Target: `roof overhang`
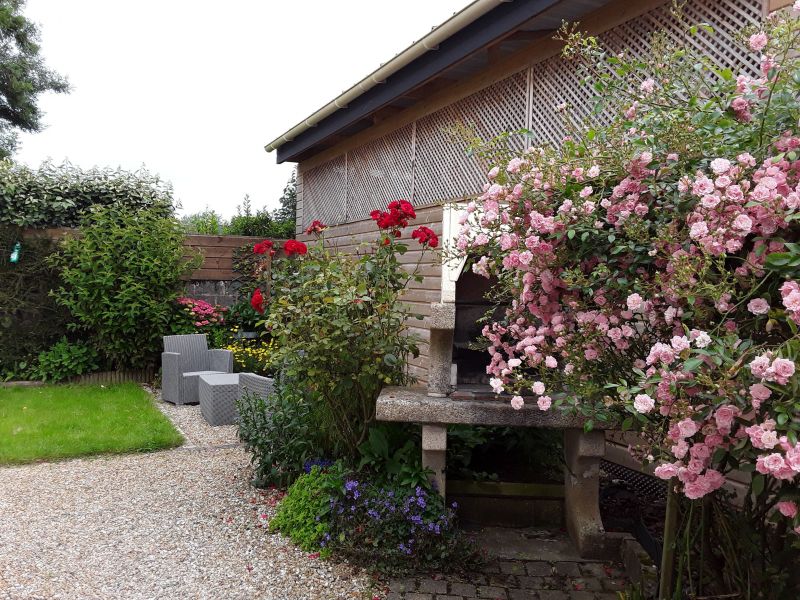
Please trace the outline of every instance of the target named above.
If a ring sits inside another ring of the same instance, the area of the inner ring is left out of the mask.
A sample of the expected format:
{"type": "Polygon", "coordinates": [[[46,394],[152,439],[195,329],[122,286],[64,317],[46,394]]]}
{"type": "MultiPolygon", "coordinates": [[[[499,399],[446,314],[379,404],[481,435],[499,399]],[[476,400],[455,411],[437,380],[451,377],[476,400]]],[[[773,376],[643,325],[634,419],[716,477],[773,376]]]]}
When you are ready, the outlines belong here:
{"type": "Polygon", "coordinates": [[[267,151],[277,149],[277,162],[300,162],[373,125],[383,119],[424,100],[425,96],[486,69],[493,61],[551,36],[564,19],[573,21],[606,4],[611,0],[477,0],[361,82],[266,146],[267,151]],[[431,38],[438,30],[440,34],[435,46],[431,45],[431,38]],[[478,12],[463,16],[470,8],[478,12]],[[409,51],[417,57],[409,60],[409,51]]]}

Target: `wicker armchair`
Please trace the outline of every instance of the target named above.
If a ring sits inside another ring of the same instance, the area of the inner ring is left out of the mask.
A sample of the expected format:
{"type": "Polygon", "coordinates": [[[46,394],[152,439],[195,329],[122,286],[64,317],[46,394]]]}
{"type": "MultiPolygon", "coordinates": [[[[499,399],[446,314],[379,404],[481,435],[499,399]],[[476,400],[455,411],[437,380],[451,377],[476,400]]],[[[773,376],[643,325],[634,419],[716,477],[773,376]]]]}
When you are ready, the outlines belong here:
{"type": "Polygon", "coordinates": [[[265,398],[273,392],[274,386],[274,379],[257,375],[252,373],[240,373],[238,385],[238,397],[241,402],[244,399],[247,393],[265,398]]]}
{"type": "Polygon", "coordinates": [[[164,351],[162,355],[162,399],[177,405],[186,404],[195,404],[199,402],[198,391],[198,381],[200,374],[231,373],[233,369],[233,359],[231,351],[218,349],[208,350],[206,334],[193,334],[189,335],[180,335],[164,336],[164,351]]]}

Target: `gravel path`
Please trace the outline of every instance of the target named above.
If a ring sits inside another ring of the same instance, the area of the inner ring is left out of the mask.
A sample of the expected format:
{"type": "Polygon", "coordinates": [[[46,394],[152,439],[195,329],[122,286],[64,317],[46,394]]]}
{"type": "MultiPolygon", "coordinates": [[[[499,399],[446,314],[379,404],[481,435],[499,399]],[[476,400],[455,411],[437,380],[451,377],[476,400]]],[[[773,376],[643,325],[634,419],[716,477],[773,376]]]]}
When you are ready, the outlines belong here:
{"type": "Polygon", "coordinates": [[[157,453],[96,458],[0,468],[0,599],[220,599],[356,599],[369,597],[367,579],[343,567],[309,557],[281,536],[269,534],[265,525],[274,512],[279,492],[254,490],[249,484],[248,455],[238,446],[234,427],[212,428],[204,424],[198,407],[176,407],[158,403],[188,439],[182,447],[157,453]]]}

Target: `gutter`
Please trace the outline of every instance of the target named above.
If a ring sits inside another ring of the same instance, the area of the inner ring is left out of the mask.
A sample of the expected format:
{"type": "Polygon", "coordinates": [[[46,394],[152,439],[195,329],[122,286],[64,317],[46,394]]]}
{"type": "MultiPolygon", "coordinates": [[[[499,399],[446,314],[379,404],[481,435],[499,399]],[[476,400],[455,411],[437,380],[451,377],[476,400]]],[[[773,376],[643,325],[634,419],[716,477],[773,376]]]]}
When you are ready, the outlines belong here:
{"type": "Polygon", "coordinates": [[[323,120],[340,109],[347,108],[348,104],[378,84],[384,83],[386,79],[429,51],[437,49],[440,43],[489,12],[500,4],[514,0],[475,0],[425,36],[333,100],[265,146],[265,151],[270,152],[295,139],[298,135],[315,126],[323,120]]]}

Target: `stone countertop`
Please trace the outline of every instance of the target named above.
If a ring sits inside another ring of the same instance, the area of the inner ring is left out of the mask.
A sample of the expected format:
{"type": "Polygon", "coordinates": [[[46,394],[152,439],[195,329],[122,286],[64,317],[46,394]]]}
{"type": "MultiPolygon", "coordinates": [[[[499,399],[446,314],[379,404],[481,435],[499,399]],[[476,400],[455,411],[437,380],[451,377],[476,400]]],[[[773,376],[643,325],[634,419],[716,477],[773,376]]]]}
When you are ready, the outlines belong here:
{"type": "MultiPolygon", "coordinates": [[[[427,396],[425,389],[412,387],[385,387],[377,399],[376,412],[377,419],[382,421],[411,422],[430,424],[461,424],[530,427],[560,429],[583,428],[586,419],[580,416],[566,414],[558,410],[541,411],[535,403],[529,402],[519,410],[513,409],[508,402],[500,400],[455,400],[451,398],[439,398],[427,396]]],[[[594,430],[610,428],[595,423],[594,430]]]]}

